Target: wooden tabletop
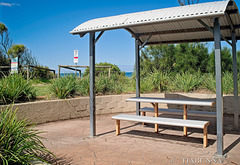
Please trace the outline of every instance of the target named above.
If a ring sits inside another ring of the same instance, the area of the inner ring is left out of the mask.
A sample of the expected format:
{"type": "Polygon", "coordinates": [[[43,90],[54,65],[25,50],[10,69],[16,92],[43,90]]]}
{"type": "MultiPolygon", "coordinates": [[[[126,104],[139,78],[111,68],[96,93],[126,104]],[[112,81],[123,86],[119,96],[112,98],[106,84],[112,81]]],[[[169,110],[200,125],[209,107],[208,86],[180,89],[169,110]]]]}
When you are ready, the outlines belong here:
{"type": "Polygon", "coordinates": [[[174,104],[183,105],[190,105],[207,106],[213,106],[214,103],[215,105],[216,100],[214,99],[188,99],[172,98],[161,98],[145,97],[134,97],[126,99],[127,102],[141,102],[158,103],[174,104]]]}

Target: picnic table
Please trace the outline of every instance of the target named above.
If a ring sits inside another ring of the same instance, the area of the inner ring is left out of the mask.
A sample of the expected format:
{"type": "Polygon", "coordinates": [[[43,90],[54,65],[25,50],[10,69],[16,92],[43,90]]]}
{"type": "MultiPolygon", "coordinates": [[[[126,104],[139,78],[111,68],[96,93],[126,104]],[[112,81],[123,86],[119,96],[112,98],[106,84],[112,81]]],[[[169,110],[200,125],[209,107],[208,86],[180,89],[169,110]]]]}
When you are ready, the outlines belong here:
{"type": "MultiPolygon", "coordinates": [[[[143,102],[150,103],[153,105],[154,109],[155,117],[158,117],[158,104],[170,104],[183,105],[183,119],[187,120],[187,115],[188,109],[186,108],[190,105],[205,106],[212,106],[215,104],[216,100],[214,99],[189,99],[171,98],[163,98],[145,97],[134,97],[126,99],[127,102],[143,102]]],[[[187,136],[187,127],[184,127],[184,136],[187,136]]],[[[155,132],[158,132],[158,124],[155,124],[155,132]]]]}

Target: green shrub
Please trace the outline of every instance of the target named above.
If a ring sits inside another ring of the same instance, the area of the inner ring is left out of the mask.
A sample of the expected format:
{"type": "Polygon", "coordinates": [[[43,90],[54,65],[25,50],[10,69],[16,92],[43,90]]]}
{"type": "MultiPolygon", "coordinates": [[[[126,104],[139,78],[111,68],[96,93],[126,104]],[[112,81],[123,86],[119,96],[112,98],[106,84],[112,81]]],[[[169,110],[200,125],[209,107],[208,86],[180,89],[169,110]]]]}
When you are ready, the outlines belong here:
{"type": "Polygon", "coordinates": [[[67,76],[61,77],[57,79],[52,80],[52,85],[51,83],[50,89],[57,98],[62,99],[63,99],[69,96],[73,96],[76,92],[77,86],[76,87],[77,83],[77,79],[76,77],[72,75],[73,76],[67,76]]]}
{"type": "Polygon", "coordinates": [[[80,95],[85,96],[89,95],[90,87],[90,80],[89,76],[87,76],[82,78],[78,81],[77,90],[77,91],[80,95]]]}
{"type": "Polygon", "coordinates": [[[146,78],[142,78],[140,81],[140,89],[141,93],[148,93],[153,91],[154,89],[153,81],[148,77],[144,77],[146,78]]]}
{"type": "Polygon", "coordinates": [[[199,71],[194,74],[189,73],[185,72],[187,73],[176,74],[176,76],[172,78],[171,82],[169,87],[171,91],[185,92],[189,92],[194,90],[201,86],[202,81],[202,77],[199,71]]]}
{"type": "Polygon", "coordinates": [[[96,93],[103,94],[109,93],[113,91],[113,87],[111,81],[111,79],[107,76],[105,76],[101,74],[100,76],[96,77],[96,93]]]}
{"type": "Polygon", "coordinates": [[[135,90],[136,86],[133,86],[136,84],[135,80],[133,80],[132,76],[131,78],[127,77],[125,77],[124,86],[123,84],[123,88],[122,91],[123,89],[122,93],[133,93],[135,90]]]}
{"type": "Polygon", "coordinates": [[[123,91],[126,84],[126,80],[124,76],[118,75],[111,75],[110,79],[108,76],[102,74],[97,77],[96,78],[96,93],[99,94],[121,94],[123,91]]]}
{"type": "MultiPolygon", "coordinates": [[[[140,82],[140,89],[142,93],[146,93],[159,91],[160,92],[167,91],[168,87],[168,85],[170,78],[170,74],[157,71],[156,69],[153,73],[147,74],[143,76],[144,75],[141,75],[140,82]]],[[[132,90],[135,90],[136,86],[136,80],[135,82],[136,76],[134,75],[131,80],[131,84],[132,90]]]]}
{"type": "MultiPolygon", "coordinates": [[[[222,81],[223,93],[228,94],[233,94],[234,89],[233,80],[233,73],[229,72],[224,72],[222,76],[222,81]]],[[[213,92],[216,92],[216,82],[215,75],[212,73],[207,73],[209,74],[204,74],[203,79],[203,81],[202,86],[207,89],[213,92]]],[[[238,80],[238,84],[240,84],[239,82],[238,80]]],[[[240,93],[240,90],[239,91],[240,93]]]]}
{"type": "MultiPolygon", "coordinates": [[[[111,66],[111,75],[115,74],[120,75],[125,75],[125,73],[124,72],[120,72],[122,71],[117,67],[119,66],[109,63],[105,62],[101,62],[95,65],[98,66],[111,66]]],[[[95,70],[95,75],[97,76],[101,75],[99,76],[103,75],[107,76],[109,73],[109,68],[101,67],[96,67],[95,70]]],[[[88,68],[86,68],[83,74],[83,77],[88,76],[90,73],[90,69],[88,68]]]]}
{"type": "MultiPolygon", "coordinates": [[[[30,66],[30,77],[31,77],[35,79],[44,79],[48,80],[53,78],[55,75],[50,71],[44,69],[40,69],[40,68],[44,68],[49,69],[49,67],[40,65],[35,65],[36,67],[40,67],[38,68],[31,68],[30,66]]],[[[26,71],[21,71],[24,72],[25,72],[25,76],[26,75],[26,71]]]]}
{"type": "Polygon", "coordinates": [[[216,92],[216,84],[215,75],[212,73],[206,73],[208,74],[204,74],[203,77],[202,86],[207,89],[213,92],[216,92]]]}
{"type": "Polygon", "coordinates": [[[2,83],[0,83],[0,103],[3,102],[4,98],[3,95],[3,91],[5,87],[4,87],[2,83]]]}
{"type": "Polygon", "coordinates": [[[154,73],[149,76],[151,77],[149,77],[152,82],[153,86],[154,89],[160,92],[167,91],[168,82],[170,77],[170,74],[161,72],[154,72],[154,73]]]}
{"type": "Polygon", "coordinates": [[[118,94],[120,94],[124,92],[124,90],[126,90],[128,88],[130,80],[129,78],[124,75],[126,74],[122,75],[122,74],[120,75],[115,74],[111,75],[111,83],[113,87],[113,93],[118,94]]]}
{"type": "Polygon", "coordinates": [[[45,161],[41,159],[41,156],[44,155],[48,154],[52,155],[53,154],[48,151],[40,140],[40,136],[38,135],[42,132],[40,132],[34,128],[34,125],[27,126],[31,124],[25,120],[18,120],[16,116],[16,109],[14,112],[12,109],[8,108],[0,111],[0,164],[6,165],[9,164],[31,164],[31,161],[38,160],[45,161]]]}
{"type": "Polygon", "coordinates": [[[223,74],[222,81],[223,85],[222,83],[223,87],[223,93],[228,94],[233,93],[234,89],[233,80],[233,73],[229,72],[224,72],[223,74]]]}
{"type": "MultiPolygon", "coordinates": [[[[233,74],[230,72],[224,72],[222,76],[222,81],[223,93],[228,94],[234,93],[233,92],[234,89],[233,84],[233,74]]],[[[207,73],[209,74],[204,74],[203,79],[204,80],[202,84],[203,87],[213,92],[216,92],[216,82],[215,75],[212,73],[207,73]]]]}
{"type": "MultiPolygon", "coordinates": [[[[127,89],[130,81],[130,79],[122,75],[113,74],[109,79],[108,75],[100,74],[95,78],[95,90],[96,94],[119,94],[123,93],[124,89],[127,89]]],[[[84,95],[89,95],[90,87],[90,80],[89,76],[88,76],[81,78],[78,82],[78,87],[77,92],[81,95],[86,96],[84,95]]]]}
{"type": "Polygon", "coordinates": [[[4,104],[11,103],[18,101],[22,101],[27,99],[30,100],[34,98],[35,98],[36,94],[34,89],[31,85],[31,84],[26,81],[20,74],[14,74],[7,76],[0,80],[0,104],[4,104]]]}

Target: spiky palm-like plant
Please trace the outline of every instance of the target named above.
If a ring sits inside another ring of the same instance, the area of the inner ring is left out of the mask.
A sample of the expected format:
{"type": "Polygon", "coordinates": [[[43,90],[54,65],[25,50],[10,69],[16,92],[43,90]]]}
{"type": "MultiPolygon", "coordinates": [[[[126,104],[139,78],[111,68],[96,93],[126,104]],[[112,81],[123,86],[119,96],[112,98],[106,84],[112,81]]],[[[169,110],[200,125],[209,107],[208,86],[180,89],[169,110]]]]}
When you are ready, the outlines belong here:
{"type": "Polygon", "coordinates": [[[38,160],[45,161],[40,157],[43,155],[49,154],[53,155],[52,153],[47,150],[43,144],[40,139],[41,139],[39,135],[41,132],[35,129],[35,125],[29,125],[30,123],[25,120],[26,119],[22,120],[17,119],[16,114],[17,110],[13,111],[12,108],[7,108],[4,110],[0,110],[0,164],[5,165],[10,165],[27,164],[25,165],[31,164],[32,161],[38,160]]]}

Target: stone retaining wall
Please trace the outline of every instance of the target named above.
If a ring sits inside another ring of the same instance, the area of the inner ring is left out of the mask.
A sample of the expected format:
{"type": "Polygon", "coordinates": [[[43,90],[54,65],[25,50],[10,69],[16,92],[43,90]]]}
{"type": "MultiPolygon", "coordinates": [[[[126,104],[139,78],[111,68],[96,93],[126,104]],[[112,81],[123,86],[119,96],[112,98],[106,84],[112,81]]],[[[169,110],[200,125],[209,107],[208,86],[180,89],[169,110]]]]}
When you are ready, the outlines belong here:
{"type": "MultiPolygon", "coordinates": [[[[70,119],[85,117],[89,116],[89,97],[81,97],[77,98],[60,100],[56,100],[40,101],[25,103],[15,104],[13,109],[18,108],[17,116],[21,117],[25,117],[34,123],[44,123],[54,121],[70,119]]],[[[136,103],[132,102],[126,102],[125,100],[130,97],[134,97],[136,94],[127,94],[123,95],[118,95],[96,96],[96,114],[124,113],[125,112],[135,112],[136,103]]],[[[142,97],[177,98],[197,98],[202,99],[215,98],[215,94],[201,94],[191,93],[185,94],[181,93],[173,94],[141,94],[142,97]]],[[[233,96],[224,96],[224,113],[233,114],[233,96]]],[[[194,110],[215,111],[215,106],[211,107],[191,106],[190,109],[194,110]]],[[[182,109],[182,106],[178,105],[173,105],[159,104],[159,107],[166,108],[175,108],[182,109]]],[[[145,106],[151,107],[151,104],[147,103],[141,104],[141,108],[145,106]]],[[[4,108],[7,106],[2,105],[0,108],[4,108]]],[[[240,96],[239,98],[239,104],[240,102],[240,96]]]]}

